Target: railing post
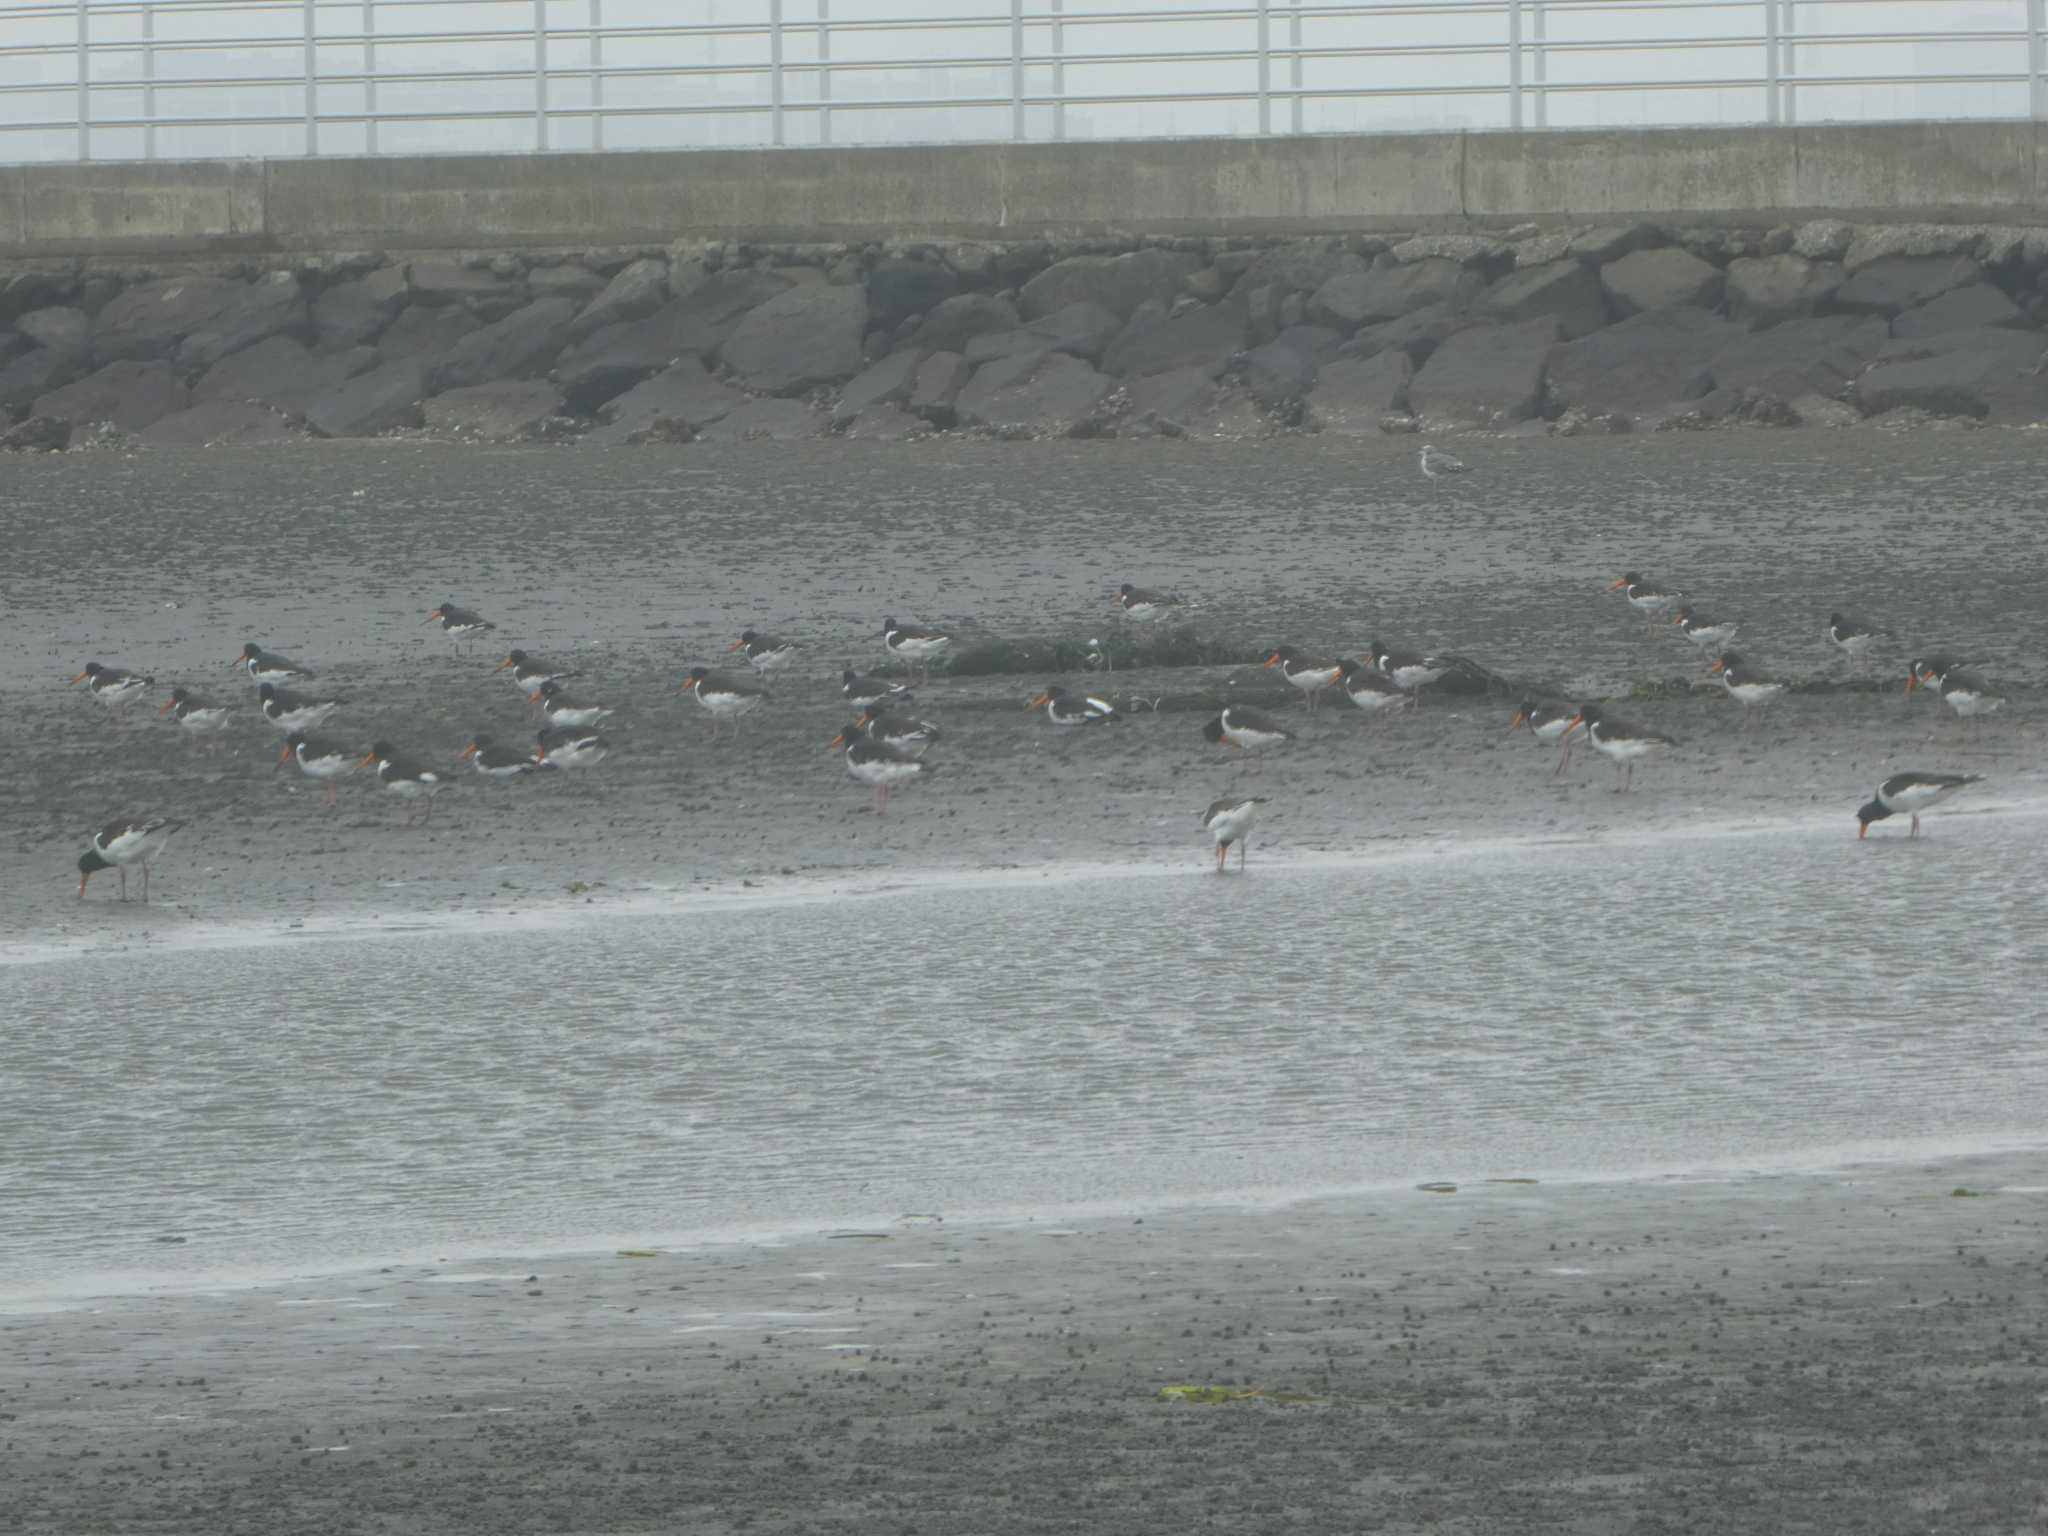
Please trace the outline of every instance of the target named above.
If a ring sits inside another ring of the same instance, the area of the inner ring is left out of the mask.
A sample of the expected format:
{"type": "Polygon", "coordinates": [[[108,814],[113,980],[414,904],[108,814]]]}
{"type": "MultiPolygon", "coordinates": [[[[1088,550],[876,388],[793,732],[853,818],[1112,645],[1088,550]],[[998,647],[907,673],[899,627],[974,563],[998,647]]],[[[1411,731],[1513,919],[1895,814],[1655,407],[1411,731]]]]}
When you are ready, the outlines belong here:
{"type": "Polygon", "coordinates": [[[154,55],[154,5],[143,6],[141,21],[144,92],[144,107],[145,127],[144,159],[156,159],[157,138],[156,131],[156,97],[154,55]]]}
{"type": "Polygon", "coordinates": [[[1522,25],[1521,0],[1507,0],[1509,127],[1518,132],[1523,126],[1522,73],[1522,25]]]}
{"type": "Polygon", "coordinates": [[[2033,116],[2038,119],[2048,119],[2048,0],[2029,0],[2030,63],[2031,107],[2033,116]]]}
{"type": "Polygon", "coordinates": [[[590,76],[592,148],[601,151],[604,147],[604,128],[602,55],[604,38],[602,12],[602,0],[590,0],[590,76]]]}
{"type": "Polygon", "coordinates": [[[533,0],[534,56],[535,142],[536,152],[547,152],[549,145],[546,0],[533,0]]]}
{"type": "Polygon", "coordinates": [[[1290,18],[1290,39],[1291,59],[1290,78],[1291,92],[1291,130],[1298,135],[1303,132],[1304,124],[1302,90],[1304,78],[1302,52],[1303,37],[1301,8],[1304,0],[1292,0],[1292,12],[1290,18]]]}
{"type": "Polygon", "coordinates": [[[1779,17],[1778,0],[1764,0],[1764,28],[1766,111],[1767,124],[1776,125],[1781,122],[1780,88],[1779,17]]]}
{"type": "Polygon", "coordinates": [[[1050,41],[1053,58],[1052,88],[1055,99],[1053,107],[1052,136],[1055,141],[1063,141],[1065,137],[1065,100],[1066,81],[1064,57],[1064,27],[1061,18],[1064,0],[1049,0],[1053,19],[1050,28],[1050,41]]]}
{"type": "Polygon", "coordinates": [[[831,32],[829,12],[829,0],[817,0],[818,23],[816,44],[818,61],[817,82],[819,142],[826,145],[832,143],[832,116],[831,111],[832,87],[830,66],[831,52],[831,32]]]}
{"type": "Polygon", "coordinates": [[[1534,126],[1539,129],[1548,127],[1547,68],[1547,20],[1544,0],[1531,0],[1532,70],[1534,89],[1534,126]]]}
{"type": "Polygon", "coordinates": [[[1256,29],[1258,132],[1263,136],[1271,133],[1270,97],[1270,0],[1257,0],[1256,29]]]}
{"type": "Polygon", "coordinates": [[[779,147],[785,144],[784,110],[783,35],[783,0],[769,0],[769,24],[771,95],[771,143],[779,147]]]}
{"type": "Polygon", "coordinates": [[[1024,0],[1011,0],[1011,139],[1020,143],[1025,138],[1024,73],[1024,0]]]}
{"type": "Polygon", "coordinates": [[[302,48],[303,66],[305,153],[309,158],[318,155],[317,86],[317,63],[316,50],[317,20],[315,0],[303,0],[302,10],[303,26],[302,48]]]}
{"type": "Polygon", "coordinates": [[[89,53],[90,24],[86,0],[77,0],[75,56],[76,80],[77,158],[82,162],[91,160],[90,123],[90,86],[89,53]]]}
{"type": "Polygon", "coordinates": [[[373,156],[378,153],[376,34],[375,0],[363,0],[362,13],[363,54],[365,81],[365,149],[367,154],[373,156]]]}

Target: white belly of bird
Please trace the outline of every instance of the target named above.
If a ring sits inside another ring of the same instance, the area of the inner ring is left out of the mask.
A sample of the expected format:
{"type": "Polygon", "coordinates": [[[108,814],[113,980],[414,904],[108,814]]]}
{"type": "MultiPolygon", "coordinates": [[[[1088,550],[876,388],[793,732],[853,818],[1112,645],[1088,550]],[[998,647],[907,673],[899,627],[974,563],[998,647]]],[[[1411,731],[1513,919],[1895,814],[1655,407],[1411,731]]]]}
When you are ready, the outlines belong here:
{"type": "Polygon", "coordinates": [[[1357,707],[1369,713],[1374,713],[1402,707],[1407,701],[1403,695],[1369,689],[1347,690],[1348,696],[1357,707]]]}
{"type": "Polygon", "coordinates": [[[1240,839],[1250,830],[1257,820],[1257,808],[1255,804],[1249,803],[1221,812],[1211,820],[1209,827],[1212,837],[1219,846],[1240,839]]]}
{"type": "Polygon", "coordinates": [[[1727,691],[1746,707],[1758,707],[1768,702],[1782,692],[1783,685],[1775,682],[1727,683],[1727,691]]]}
{"type": "Polygon", "coordinates": [[[761,653],[749,657],[752,666],[759,672],[768,672],[779,668],[792,659],[795,653],[795,647],[789,646],[761,653]]]}
{"type": "Polygon", "coordinates": [[[1954,793],[1959,786],[1916,785],[1884,798],[1883,802],[1890,811],[1902,814],[1916,814],[1944,800],[1954,793]]]}
{"type": "Polygon", "coordinates": [[[1288,674],[1288,681],[1305,693],[1315,692],[1330,685],[1340,674],[1336,667],[1299,671],[1288,674]]]}
{"type": "Polygon", "coordinates": [[[553,709],[548,712],[549,719],[559,725],[567,727],[579,727],[593,725],[610,713],[609,709],[593,705],[553,709]]]}
{"type": "Polygon", "coordinates": [[[110,864],[123,865],[150,862],[161,852],[167,843],[169,835],[168,831],[143,832],[133,831],[124,833],[107,843],[101,850],[102,855],[110,864]]]}
{"type": "Polygon", "coordinates": [[[1593,745],[1604,754],[1618,761],[1628,761],[1647,755],[1658,744],[1642,738],[1625,738],[1617,739],[1596,735],[1593,739],[1593,745]]]}
{"type": "Polygon", "coordinates": [[[1412,691],[1439,678],[1446,669],[1426,666],[1405,666],[1396,668],[1389,674],[1397,686],[1405,690],[1412,691]]]}
{"type": "Polygon", "coordinates": [[[1969,717],[1992,713],[2002,706],[2003,699],[1995,696],[1968,691],[1956,690],[1943,695],[1945,699],[1958,716],[1969,717]]]}
{"type": "Polygon", "coordinates": [[[1241,749],[1254,750],[1284,742],[1288,738],[1281,733],[1261,731],[1256,729],[1238,728],[1234,729],[1226,728],[1225,737],[1241,749]]]}
{"type": "Polygon", "coordinates": [[[189,710],[180,717],[180,723],[187,729],[200,734],[224,729],[230,721],[226,707],[201,710],[189,710]]]}
{"type": "Polygon", "coordinates": [[[1555,744],[1578,729],[1570,718],[1566,717],[1547,721],[1531,727],[1532,731],[1539,740],[1547,744],[1555,744]]]}
{"type": "MultiPolygon", "coordinates": [[[[699,704],[719,716],[738,716],[759,707],[762,701],[761,695],[707,691],[701,687],[695,690],[699,704]]],[[[570,724],[590,722],[565,722],[570,724]]]]}
{"type": "Polygon", "coordinates": [[[914,761],[901,761],[879,758],[861,760],[847,759],[848,774],[869,786],[893,786],[918,776],[922,770],[920,764],[914,761]]]}
{"type": "Polygon", "coordinates": [[[335,779],[345,775],[353,766],[353,760],[344,756],[302,759],[300,763],[302,771],[311,777],[322,779],[335,779]]]}
{"type": "Polygon", "coordinates": [[[142,679],[128,679],[101,688],[96,695],[101,702],[109,707],[125,705],[141,695],[148,686],[142,679]]]}
{"type": "Polygon", "coordinates": [[[385,780],[387,789],[403,798],[418,798],[434,794],[444,787],[443,781],[436,775],[429,774],[421,778],[401,778],[385,780]]]}
{"type": "Polygon", "coordinates": [[[1853,656],[1859,655],[1868,650],[1876,638],[1873,634],[1856,634],[1840,639],[1836,642],[1841,649],[1853,656]]]}
{"type": "Polygon", "coordinates": [[[933,659],[942,653],[950,644],[950,639],[945,637],[903,638],[888,647],[899,655],[921,661],[933,659]]]}
{"type": "Polygon", "coordinates": [[[278,728],[288,733],[311,731],[332,714],[339,706],[337,702],[324,702],[266,716],[278,728]]]}
{"type": "Polygon", "coordinates": [[[607,755],[608,747],[595,743],[586,744],[578,743],[549,750],[546,761],[565,767],[582,767],[595,765],[607,755]]]}
{"type": "Polygon", "coordinates": [[[1738,626],[1731,624],[1719,624],[1702,628],[1698,627],[1686,631],[1687,636],[1695,645],[1703,647],[1723,645],[1736,634],[1738,626]]]}

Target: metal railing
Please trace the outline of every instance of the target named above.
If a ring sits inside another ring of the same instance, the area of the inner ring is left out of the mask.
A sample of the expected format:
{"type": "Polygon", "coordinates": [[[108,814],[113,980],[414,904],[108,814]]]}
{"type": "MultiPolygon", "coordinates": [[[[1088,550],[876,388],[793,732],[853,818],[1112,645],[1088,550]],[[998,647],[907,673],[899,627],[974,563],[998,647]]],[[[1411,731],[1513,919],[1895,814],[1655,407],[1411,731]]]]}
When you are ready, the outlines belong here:
{"type": "Polygon", "coordinates": [[[2048,0],[0,0],[0,162],[998,140],[1976,117],[2048,118],[2048,0]]]}

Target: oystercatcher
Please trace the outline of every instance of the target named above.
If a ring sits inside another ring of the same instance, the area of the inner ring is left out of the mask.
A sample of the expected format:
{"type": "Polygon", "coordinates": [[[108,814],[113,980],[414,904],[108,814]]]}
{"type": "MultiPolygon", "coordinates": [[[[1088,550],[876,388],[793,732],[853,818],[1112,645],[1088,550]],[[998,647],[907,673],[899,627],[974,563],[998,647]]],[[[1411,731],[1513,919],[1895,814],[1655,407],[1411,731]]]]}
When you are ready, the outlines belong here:
{"type": "Polygon", "coordinates": [[[169,701],[160,708],[159,715],[174,713],[177,722],[200,742],[227,729],[231,723],[229,706],[222,705],[184,688],[173,688],[169,701]]]}
{"type": "Polygon", "coordinates": [[[1417,699],[1384,674],[1355,660],[1348,659],[1338,662],[1344,691],[1354,705],[1371,717],[1414,705],[1417,699]]]}
{"type": "Polygon", "coordinates": [[[846,770],[851,777],[875,789],[874,812],[885,816],[890,788],[936,771],[933,766],[883,740],[874,739],[858,722],[847,727],[830,743],[833,748],[843,747],[846,770]]]}
{"type": "Polygon", "coordinates": [[[396,752],[389,744],[379,741],[356,763],[358,767],[375,764],[377,778],[386,790],[408,802],[406,826],[424,825],[431,820],[434,797],[452,782],[442,774],[396,752]],[[423,804],[424,811],[416,817],[410,806],[423,804]]]}
{"type": "Polygon", "coordinates": [[[1049,721],[1056,727],[1074,727],[1105,723],[1122,719],[1112,702],[1101,694],[1093,693],[1070,694],[1062,687],[1049,685],[1026,706],[1031,710],[1044,709],[1049,721]]]}
{"type": "Polygon", "coordinates": [[[1456,663],[1448,658],[1391,650],[1375,640],[1370,644],[1370,660],[1373,667],[1404,691],[1414,696],[1418,705],[1421,701],[1419,690],[1436,681],[1456,668],[1456,663]]]}
{"type": "Polygon", "coordinates": [[[1618,779],[1617,792],[1626,792],[1631,785],[1633,764],[1635,760],[1656,750],[1678,744],[1674,738],[1643,729],[1606,714],[1599,705],[1588,703],[1579,707],[1573,718],[1575,724],[1582,725],[1593,748],[1617,763],[1618,779]]]}
{"type": "Polygon", "coordinates": [[[494,671],[512,669],[514,682],[528,697],[530,702],[535,701],[543,684],[552,681],[563,681],[574,674],[567,668],[533,655],[521,649],[512,649],[494,671]]]}
{"type": "Polygon", "coordinates": [[[231,667],[242,667],[253,681],[280,684],[310,680],[316,675],[312,670],[284,656],[266,651],[252,641],[246,643],[241,654],[230,663],[231,667]]]}
{"type": "Polygon", "coordinates": [[[1832,643],[1851,658],[1853,664],[1860,670],[1864,664],[1866,654],[1879,638],[1886,636],[1888,632],[1863,622],[1845,616],[1838,612],[1830,612],[1826,633],[1832,643]]]}
{"type": "Polygon", "coordinates": [[[593,725],[615,713],[611,708],[573,698],[558,681],[549,678],[537,690],[541,709],[551,725],[566,727],[593,725]]]}
{"type": "Polygon", "coordinates": [[[940,630],[913,625],[900,624],[891,616],[885,620],[882,633],[884,647],[893,656],[919,666],[928,679],[931,664],[944,655],[952,643],[952,635],[940,630]]]}
{"type": "Polygon", "coordinates": [[[1684,598],[1685,594],[1681,591],[1657,586],[1648,582],[1638,572],[1630,571],[1611,584],[1608,590],[1623,590],[1631,606],[1647,620],[1654,620],[1684,598]]]}
{"type": "Polygon", "coordinates": [[[1125,581],[1111,600],[1131,620],[1142,623],[1151,623],[1166,617],[1174,610],[1185,606],[1184,599],[1176,595],[1140,588],[1125,581]]]}
{"type": "Polygon", "coordinates": [[[1202,734],[1211,743],[1225,745],[1253,754],[1291,741],[1294,734],[1265,712],[1243,704],[1232,704],[1225,707],[1218,716],[1205,724],[1202,734]]]}
{"type": "Polygon", "coordinates": [[[1703,652],[1718,655],[1738,631],[1739,626],[1734,623],[1709,619],[1688,605],[1677,608],[1672,621],[1685,637],[1703,652]]]}
{"type": "Polygon", "coordinates": [[[1915,658],[1909,662],[1909,673],[1905,691],[1909,695],[1918,687],[1927,686],[1938,692],[1940,686],[1951,672],[1961,671],[1971,664],[1968,660],[1935,654],[1921,658],[1915,658]]]}
{"type": "Polygon", "coordinates": [[[323,792],[322,805],[330,810],[338,805],[338,780],[354,770],[359,765],[353,753],[333,741],[315,737],[301,731],[294,731],[287,739],[278,761],[280,766],[289,761],[295,762],[304,775],[321,783],[323,792]]]}
{"type": "Polygon", "coordinates": [[[120,873],[121,901],[126,902],[126,868],[131,865],[140,866],[142,873],[142,902],[148,903],[149,866],[163,851],[170,837],[184,823],[162,817],[120,817],[111,821],[91,836],[88,849],[76,862],[80,875],[78,897],[83,900],[90,877],[100,870],[112,868],[120,873]]]}
{"type": "Polygon", "coordinates": [[[1419,466],[1424,476],[1431,479],[1441,476],[1470,473],[1470,467],[1462,461],[1431,444],[1423,444],[1420,454],[1419,466]]]}
{"type": "Polygon", "coordinates": [[[858,723],[867,736],[910,756],[921,758],[930,747],[940,739],[942,732],[932,722],[884,710],[880,705],[871,705],[860,714],[858,723]]]}
{"type": "Polygon", "coordinates": [[[310,731],[325,721],[340,707],[340,700],[315,700],[267,682],[259,686],[260,709],[266,720],[285,732],[310,731]]]}
{"type": "Polygon", "coordinates": [[[1887,778],[1878,788],[1873,799],[1858,808],[1859,840],[1865,838],[1871,824],[1896,814],[1907,814],[1911,817],[1909,837],[1918,837],[1920,830],[1920,814],[1971,784],[1982,782],[1983,776],[1974,774],[1946,774],[1905,771],[1887,778]]]}
{"type": "Polygon", "coordinates": [[[700,666],[690,669],[680,687],[694,694],[698,703],[711,714],[713,723],[712,738],[717,739],[722,721],[731,718],[737,735],[743,716],[761,707],[768,699],[767,691],[756,685],[714,674],[708,669],[700,666]]]}
{"type": "Polygon", "coordinates": [[[1274,647],[1263,663],[1266,668],[1278,667],[1286,681],[1306,695],[1309,709],[1314,710],[1321,692],[1337,681],[1342,674],[1341,663],[1307,659],[1288,645],[1274,647]]]}
{"type": "Polygon", "coordinates": [[[570,728],[546,728],[538,734],[537,760],[547,765],[564,768],[590,767],[602,762],[610,750],[608,740],[590,727],[570,728]]]}
{"type": "Polygon", "coordinates": [[[914,694],[909,685],[889,682],[861,674],[849,667],[842,672],[842,698],[859,710],[882,701],[907,706],[914,702],[914,694]]]}
{"type": "Polygon", "coordinates": [[[1226,797],[1215,801],[1202,813],[1201,822],[1211,835],[1215,845],[1217,874],[1224,874],[1228,850],[1233,843],[1238,844],[1240,855],[1240,870],[1244,869],[1248,849],[1249,833],[1258,819],[1258,807],[1268,802],[1262,797],[1226,797]]]}
{"type": "Polygon", "coordinates": [[[795,657],[800,648],[794,643],[763,635],[750,628],[744,631],[738,640],[728,647],[729,652],[744,651],[748,662],[757,673],[767,673],[782,667],[795,657]]]}
{"type": "Polygon", "coordinates": [[[458,756],[458,761],[470,761],[480,775],[497,780],[511,780],[533,772],[541,763],[536,756],[494,742],[488,735],[477,734],[458,756]]]}
{"type": "Polygon", "coordinates": [[[1743,706],[1745,728],[1759,718],[1758,711],[1782,693],[1785,685],[1768,677],[1759,669],[1746,663],[1736,652],[1723,652],[1710,669],[1719,675],[1727,693],[1743,706]]]}
{"type": "Polygon", "coordinates": [[[81,672],[71,679],[72,684],[85,683],[90,695],[113,712],[109,718],[118,718],[121,711],[144,695],[154,684],[154,679],[94,661],[87,663],[81,672]]]}
{"type": "Polygon", "coordinates": [[[494,630],[497,626],[474,611],[459,607],[451,600],[434,609],[422,623],[438,622],[443,632],[456,642],[473,642],[478,638],[494,630]]]}
{"type": "Polygon", "coordinates": [[[1540,704],[1525,698],[1518,707],[1511,722],[1510,733],[1526,725],[1537,740],[1548,745],[1561,745],[1563,750],[1559,763],[1553,772],[1553,777],[1562,774],[1568,767],[1575,740],[1583,729],[1576,710],[1569,706],[1560,707],[1540,704]]]}
{"type": "Polygon", "coordinates": [[[1964,723],[1977,716],[1995,713],[2004,703],[2004,697],[1977,675],[1960,669],[1952,668],[1943,674],[1940,684],[1940,697],[1964,723]]]}

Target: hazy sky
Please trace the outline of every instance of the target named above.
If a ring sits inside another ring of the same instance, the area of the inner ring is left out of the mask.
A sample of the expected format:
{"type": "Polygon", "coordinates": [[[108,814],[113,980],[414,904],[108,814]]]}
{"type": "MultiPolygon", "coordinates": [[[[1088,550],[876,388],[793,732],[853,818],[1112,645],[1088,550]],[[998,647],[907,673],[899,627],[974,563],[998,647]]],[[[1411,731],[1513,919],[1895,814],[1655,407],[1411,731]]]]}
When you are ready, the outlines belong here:
{"type": "MultiPolygon", "coordinates": [[[[406,153],[537,147],[536,10],[546,16],[546,146],[553,149],[730,146],[772,142],[769,0],[87,0],[94,158],[366,153],[373,94],[377,152],[406,153]],[[315,34],[317,131],[308,144],[305,36],[315,34]],[[143,131],[153,73],[155,135],[143,131]]],[[[782,0],[784,143],[992,140],[1013,136],[1012,0],[782,0]]],[[[1025,137],[1036,139],[1260,132],[1259,0],[1021,0],[1025,137]]],[[[1507,19],[1498,0],[1407,0],[1376,15],[1367,0],[1269,0],[1266,126],[1277,133],[1509,126],[1507,19]]],[[[1568,126],[1748,122],[1766,117],[1764,0],[1718,0],[1646,10],[1598,0],[1522,0],[1523,125],[1568,126]]],[[[1785,67],[1811,79],[1790,100],[1798,120],[2028,116],[2028,0],[1780,0],[1790,34],[1860,38],[1799,44],[1785,67]],[[2008,75],[2009,79],[1895,83],[1899,77],[2008,75]]],[[[74,0],[0,0],[0,162],[76,158],[78,12],[74,0]]]]}

